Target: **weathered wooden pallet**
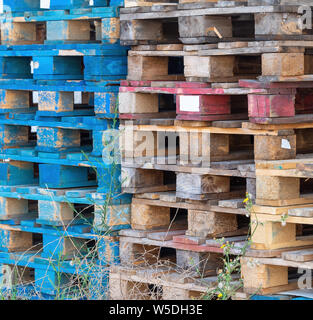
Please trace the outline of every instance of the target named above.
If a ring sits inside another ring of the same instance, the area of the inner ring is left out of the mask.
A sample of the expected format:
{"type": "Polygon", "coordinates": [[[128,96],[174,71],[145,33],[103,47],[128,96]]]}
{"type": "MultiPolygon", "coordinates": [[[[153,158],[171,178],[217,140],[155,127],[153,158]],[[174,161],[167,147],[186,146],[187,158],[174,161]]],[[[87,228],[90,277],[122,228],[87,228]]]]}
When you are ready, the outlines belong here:
{"type": "Polygon", "coordinates": [[[135,230],[139,230],[138,234],[143,233],[156,232],[153,230],[162,228],[164,229],[159,236],[162,241],[162,233],[166,240],[171,238],[171,231],[167,236],[167,231],[176,230],[181,230],[177,235],[174,231],[174,236],[179,235],[187,235],[186,240],[178,238],[174,241],[190,244],[203,244],[206,238],[211,238],[219,236],[233,236],[245,234],[248,230],[244,230],[244,219],[240,219],[240,226],[237,221],[237,216],[242,216],[248,214],[244,208],[243,199],[216,200],[200,201],[188,201],[177,197],[175,192],[156,193],[140,194],[133,199],[132,204],[131,226],[134,232],[134,235],[125,231],[126,235],[137,237],[135,230]],[[163,200],[153,199],[145,199],[150,197],[152,198],[159,197],[163,200]]]}
{"type": "MultiPolygon", "coordinates": [[[[246,183],[245,179],[233,178],[230,175],[239,173],[228,171],[215,171],[215,174],[219,173],[225,175],[219,175],[192,173],[181,172],[177,172],[176,176],[174,172],[159,169],[155,170],[147,169],[129,167],[123,166],[122,171],[122,191],[126,193],[137,194],[154,192],[175,191],[178,198],[193,200],[224,200],[244,197],[246,190],[246,183]]],[[[253,176],[253,172],[246,175],[253,176]]]]}
{"type": "MultiPolygon", "coordinates": [[[[110,300],[182,300],[186,300],[201,299],[207,292],[210,288],[214,288],[217,284],[217,280],[216,276],[206,277],[199,279],[195,279],[183,273],[175,272],[174,269],[161,267],[153,269],[149,268],[136,270],[129,268],[115,266],[111,268],[109,284],[110,290],[110,300]]],[[[235,278],[233,284],[235,284],[235,278]]]]}
{"type": "Polygon", "coordinates": [[[260,258],[242,257],[242,275],[244,286],[244,292],[252,294],[273,294],[285,291],[304,289],[303,287],[299,287],[301,284],[310,288],[312,284],[309,280],[299,282],[298,278],[304,275],[302,270],[310,271],[313,267],[311,254],[313,249],[305,249],[307,250],[287,251],[281,255],[283,257],[275,258],[260,258]],[[293,273],[293,278],[288,277],[288,271],[293,268],[299,270],[293,273]]]}
{"type": "MultiPolygon", "coordinates": [[[[197,239],[177,235],[181,233],[181,230],[157,232],[159,230],[141,232],[138,230],[123,230],[120,236],[120,257],[122,266],[150,266],[153,270],[153,265],[165,266],[169,266],[173,269],[178,270],[184,270],[195,277],[211,274],[216,274],[216,270],[222,267],[221,263],[223,254],[222,244],[217,242],[210,246],[211,240],[207,240],[207,244],[204,239],[202,242],[197,239]],[[162,240],[165,238],[170,240],[162,240]]],[[[245,236],[231,238],[230,236],[225,239],[234,243],[233,255],[240,255],[244,244],[245,236]]]]}
{"type": "Polygon", "coordinates": [[[283,127],[284,125],[293,124],[308,122],[312,121],[311,96],[312,93],[310,89],[312,85],[312,79],[310,75],[303,75],[305,76],[293,77],[266,77],[261,81],[245,80],[239,81],[239,86],[252,89],[257,89],[270,90],[265,93],[253,93],[248,96],[249,121],[258,124],[266,124],[269,126],[263,126],[264,128],[277,125],[283,127]],[[284,108],[280,107],[284,104],[284,108]]]}
{"type": "Polygon", "coordinates": [[[222,41],[254,40],[291,40],[300,39],[312,40],[312,34],[311,30],[301,30],[299,22],[299,16],[298,11],[299,3],[288,4],[266,4],[262,5],[255,3],[247,6],[245,2],[225,1],[219,2],[204,2],[173,4],[158,4],[146,7],[125,8],[121,9],[121,42],[126,45],[173,43],[178,43],[180,41],[186,44],[215,43],[222,41]]]}
{"type": "Polygon", "coordinates": [[[128,80],[181,80],[183,75],[188,81],[217,82],[234,82],[240,79],[254,79],[258,78],[264,80],[282,77],[297,77],[311,74],[311,65],[312,57],[311,52],[313,41],[294,40],[296,41],[254,41],[222,42],[216,45],[212,44],[202,45],[185,45],[184,47],[176,44],[153,46],[135,46],[128,54],[128,80]]]}
{"type": "Polygon", "coordinates": [[[186,172],[195,173],[200,173],[201,169],[218,168],[223,168],[223,161],[226,169],[234,169],[239,160],[248,162],[252,160],[269,160],[296,159],[297,156],[308,157],[312,150],[311,145],[312,124],[304,123],[285,125],[254,125],[247,122],[233,121],[218,121],[209,123],[186,121],[176,121],[176,125],[158,124],[148,125],[134,124],[130,121],[125,121],[120,127],[122,133],[120,142],[123,166],[137,168],[150,169],[154,169],[180,171],[179,166],[186,166],[186,172]],[[253,142],[250,137],[254,137],[253,142]]]}

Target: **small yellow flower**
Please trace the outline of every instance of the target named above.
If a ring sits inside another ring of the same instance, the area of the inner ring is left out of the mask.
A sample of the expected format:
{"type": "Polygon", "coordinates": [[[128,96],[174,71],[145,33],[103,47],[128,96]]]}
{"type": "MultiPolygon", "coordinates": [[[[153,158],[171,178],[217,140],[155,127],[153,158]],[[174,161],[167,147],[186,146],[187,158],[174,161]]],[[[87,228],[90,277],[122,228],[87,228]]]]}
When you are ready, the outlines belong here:
{"type": "Polygon", "coordinates": [[[243,203],[245,203],[249,201],[249,198],[245,198],[243,201],[243,203]]]}
{"type": "Polygon", "coordinates": [[[226,245],[224,244],[219,248],[223,249],[226,245]]]}
{"type": "Polygon", "coordinates": [[[222,293],[219,293],[218,296],[218,298],[221,298],[223,296],[222,293]]]}

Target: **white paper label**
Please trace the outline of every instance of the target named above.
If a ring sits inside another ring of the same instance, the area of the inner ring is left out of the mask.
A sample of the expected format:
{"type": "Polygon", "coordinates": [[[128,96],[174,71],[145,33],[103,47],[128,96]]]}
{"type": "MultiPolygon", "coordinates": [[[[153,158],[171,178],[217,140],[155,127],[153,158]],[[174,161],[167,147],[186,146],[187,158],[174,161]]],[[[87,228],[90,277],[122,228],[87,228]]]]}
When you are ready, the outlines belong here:
{"type": "Polygon", "coordinates": [[[286,139],[282,139],[281,144],[281,148],[286,149],[291,149],[291,146],[288,140],[286,139]]]}
{"type": "Polygon", "coordinates": [[[194,112],[198,112],[200,111],[200,107],[199,96],[180,96],[180,111],[194,112]]]}
{"type": "Polygon", "coordinates": [[[38,95],[38,91],[34,91],[33,94],[33,103],[38,104],[39,99],[38,95]]]}
{"type": "Polygon", "coordinates": [[[82,104],[82,92],[76,92],[78,91],[74,92],[74,104],[82,104]]]}
{"type": "Polygon", "coordinates": [[[40,8],[45,9],[50,9],[50,0],[40,0],[40,8]]]}
{"type": "Polygon", "coordinates": [[[94,0],[89,0],[89,4],[90,6],[94,6],[94,0]]]}

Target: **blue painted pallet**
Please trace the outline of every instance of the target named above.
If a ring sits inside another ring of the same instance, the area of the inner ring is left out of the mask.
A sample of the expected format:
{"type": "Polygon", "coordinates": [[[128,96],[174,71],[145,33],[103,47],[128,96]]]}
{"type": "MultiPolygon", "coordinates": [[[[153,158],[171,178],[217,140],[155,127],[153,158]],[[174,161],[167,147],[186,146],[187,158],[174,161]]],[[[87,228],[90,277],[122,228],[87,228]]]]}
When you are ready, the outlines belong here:
{"type": "Polygon", "coordinates": [[[47,80],[120,80],[125,78],[127,74],[127,59],[126,55],[112,56],[103,56],[61,56],[19,57],[0,57],[0,77],[3,79],[24,79],[47,80]]]}
{"type": "Polygon", "coordinates": [[[98,168],[105,167],[104,171],[105,170],[111,171],[108,167],[109,163],[105,162],[101,157],[92,157],[90,153],[88,152],[85,153],[81,151],[79,152],[51,153],[44,153],[38,152],[33,146],[28,148],[8,149],[4,152],[0,154],[0,159],[6,161],[15,161],[33,163],[38,163],[55,164],[69,166],[93,167],[98,168]]]}
{"type": "Polygon", "coordinates": [[[1,42],[8,45],[19,44],[31,44],[42,43],[49,44],[72,43],[105,43],[110,44],[115,43],[119,43],[119,19],[116,18],[119,16],[119,7],[99,7],[97,8],[87,8],[64,10],[30,11],[0,15],[0,20],[3,24],[1,42]],[[45,37],[38,37],[36,22],[40,22],[45,24],[45,37]]]}
{"type": "MultiPolygon", "coordinates": [[[[56,189],[96,186],[98,193],[107,193],[115,195],[119,195],[121,192],[121,181],[120,183],[121,166],[113,164],[109,165],[99,163],[96,168],[90,166],[75,166],[63,165],[52,163],[48,163],[44,162],[39,164],[39,186],[42,188],[58,188],[56,189]]],[[[0,185],[4,186],[8,186],[26,184],[33,184],[37,182],[35,169],[33,163],[22,161],[24,162],[12,161],[0,163],[0,185]]]]}
{"type": "Polygon", "coordinates": [[[121,81],[115,80],[92,81],[84,80],[44,80],[22,79],[0,79],[0,89],[11,90],[42,91],[55,91],[74,92],[78,91],[83,92],[99,92],[103,93],[108,92],[118,92],[118,86],[121,81]]]}
{"type": "Polygon", "coordinates": [[[13,267],[17,266],[33,270],[35,282],[27,286],[32,286],[31,290],[35,290],[39,299],[72,299],[76,297],[92,299],[96,299],[100,293],[105,298],[108,288],[108,281],[109,271],[108,267],[96,261],[84,262],[79,263],[71,261],[54,261],[50,259],[46,259],[36,256],[36,253],[6,253],[0,252],[0,263],[3,265],[8,265],[13,267]],[[77,294],[76,288],[73,286],[74,280],[79,278],[81,276],[87,280],[86,287],[86,297],[81,294],[77,294]],[[97,284],[97,289],[101,287],[102,288],[100,292],[94,288],[93,287],[97,284]]]}
{"type": "MultiPolygon", "coordinates": [[[[118,1],[118,7],[117,5],[102,7],[77,8],[56,9],[44,10],[36,10],[36,8],[32,8],[29,10],[25,9],[21,10],[17,10],[11,12],[7,12],[8,7],[4,9],[4,14],[0,15],[0,21],[10,22],[14,21],[25,22],[31,22],[63,20],[86,19],[91,19],[95,18],[97,19],[115,17],[119,16],[119,10],[120,2],[118,1]]],[[[26,0],[15,0],[18,1],[28,1],[26,0]]]]}
{"type": "MultiPolygon", "coordinates": [[[[10,90],[0,89],[0,119],[2,124],[28,125],[35,126],[59,127],[70,128],[70,127],[91,130],[97,129],[102,130],[106,127],[113,128],[107,122],[98,120],[91,117],[96,115],[98,118],[117,119],[118,117],[117,92],[105,92],[85,93],[79,92],[82,101],[75,102],[75,92],[57,91],[38,91],[38,108],[33,106],[30,99],[33,99],[31,91],[21,90],[10,90]],[[33,122],[34,119],[38,121],[45,121],[41,123],[33,122]],[[88,101],[83,101],[83,98],[88,99],[88,101]],[[60,122],[57,126],[55,122],[60,122]]],[[[116,126],[116,120],[113,124],[116,126]]]]}
{"type": "Polygon", "coordinates": [[[62,125],[58,122],[54,122],[52,127],[47,126],[44,121],[35,120],[30,123],[27,121],[14,121],[4,120],[0,118],[0,152],[6,155],[16,155],[36,157],[47,159],[62,159],[66,158],[70,160],[89,161],[91,166],[95,163],[98,168],[100,164],[109,164],[119,163],[119,132],[117,129],[118,122],[113,122],[110,120],[98,119],[94,119],[95,121],[88,121],[89,127],[81,129],[84,125],[76,127],[74,121],[67,126],[62,125]],[[28,135],[31,129],[36,132],[36,140],[28,135]],[[94,130],[90,131],[90,124],[96,123],[94,130]],[[1,124],[1,122],[6,123],[10,122],[10,124],[1,124]],[[30,127],[24,124],[29,123],[30,127]],[[113,127],[116,123],[116,128],[113,127]]]}
{"type": "Polygon", "coordinates": [[[0,197],[18,199],[35,200],[50,201],[68,203],[76,204],[103,205],[109,203],[113,205],[131,204],[132,195],[128,194],[116,194],[100,193],[96,191],[96,188],[82,188],[56,189],[58,190],[52,189],[40,188],[39,185],[28,185],[24,184],[26,185],[4,186],[5,185],[0,186],[0,197]]]}
{"type": "Polygon", "coordinates": [[[35,218],[37,223],[46,226],[67,226],[71,225],[88,224],[88,227],[93,226],[94,232],[110,232],[123,229],[130,227],[130,214],[131,210],[130,205],[132,197],[128,194],[119,194],[116,189],[106,193],[98,193],[95,188],[79,188],[57,189],[50,189],[36,185],[20,185],[15,186],[0,186],[0,219],[3,223],[13,225],[25,220],[26,225],[35,218]],[[29,211],[28,200],[38,201],[38,213],[29,211]],[[79,204],[84,206],[74,206],[79,204]]]}
{"type": "Polygon", "coordinates": [[[18,12],[38,10],[50,10],[69,9],[80,8],[97,7],[116,6],[118,5],[123,6],[123,1],[119,1],[99,0],[92,0],[94,1],[86,0],[51,0],[44,2],[37,0],[3,0],[4,12],[18,12]]]}

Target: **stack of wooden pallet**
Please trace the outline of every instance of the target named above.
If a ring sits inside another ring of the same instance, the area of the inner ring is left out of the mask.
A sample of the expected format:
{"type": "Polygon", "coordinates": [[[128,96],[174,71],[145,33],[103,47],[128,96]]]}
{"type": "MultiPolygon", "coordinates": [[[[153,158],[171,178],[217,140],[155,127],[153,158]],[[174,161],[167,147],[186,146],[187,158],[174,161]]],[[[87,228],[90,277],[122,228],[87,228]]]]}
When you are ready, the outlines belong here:
{"type": "MultiPolygon", "coordinates": [[[[180,0],[179,3],[171,1],[126,1],[121,13],[121,44],[129,46],[127,81],[122,81],[119,93],[119,113],[124,134],[121,139],[122,151],[122,191],[133,194],[131,214],[131,229],[121,231],[120,249],[122,266],[113,268],[110,278],[112,298],[188,298],[200,295],[217,284],[217,270],[222,269],[223,243],[215,237],[234,242],[233,255],[242,254],[246,238],[252,236],[252,243],[242,259],[242,274],[245,293],[261,294],[274,293],[297,288],[297,281],[288,282],[288,267],[309,267],[309,264],[295,263],[300,254],[288,252],[300,247],[306,250],[313,244],[311,238],[301,238],[312,231],[302,224],[309,224],[310,209],[299,210],[299,207],[312,207],[313,197],[309,193],[300,197],[300,190],[310,190],[310,181],[300,178],[311,177],[306,169],[305,174],[294,169],[298,161],[308,168],[312,151],[313,108],[312,97],[313,74],[311,66],[312,54],[312,31],[300,27],[299,5],[307,5],[307,1],[280,0],[274,1],[206,1],[180,0]],[[248,213],[243,202],[248,193],[250,203],[254,204],[248,213]],[[249,232],[251,218],[253,231],[256,219],[263,221],[255,232],[249,232]],[[284,161],[288,159],[300,159],[295,161],[284,161]]],[[[301,253],[301,259],[312,259],[306,251],[301,253]]]]}
{"type": "Polygon", "coordinates": [[[131,195],[120,195],[120,166],[110,162],[104,151],[108,129],[117,129],[116,101],[120,79],[124,79],[127,72],[127,48],[119,45],[119,1],[93,0],[54,0],[48,1],[4,0],[0,17],[1,23],[0,70],[0,151],[1,155],[0,172],[0,245],[1,287],[9,296],[13,294],[23,298],[68,299],[83,298],[100,299],[107,296],[108,265],[118,261],[118,230],[129,227],[131,195]]]}

